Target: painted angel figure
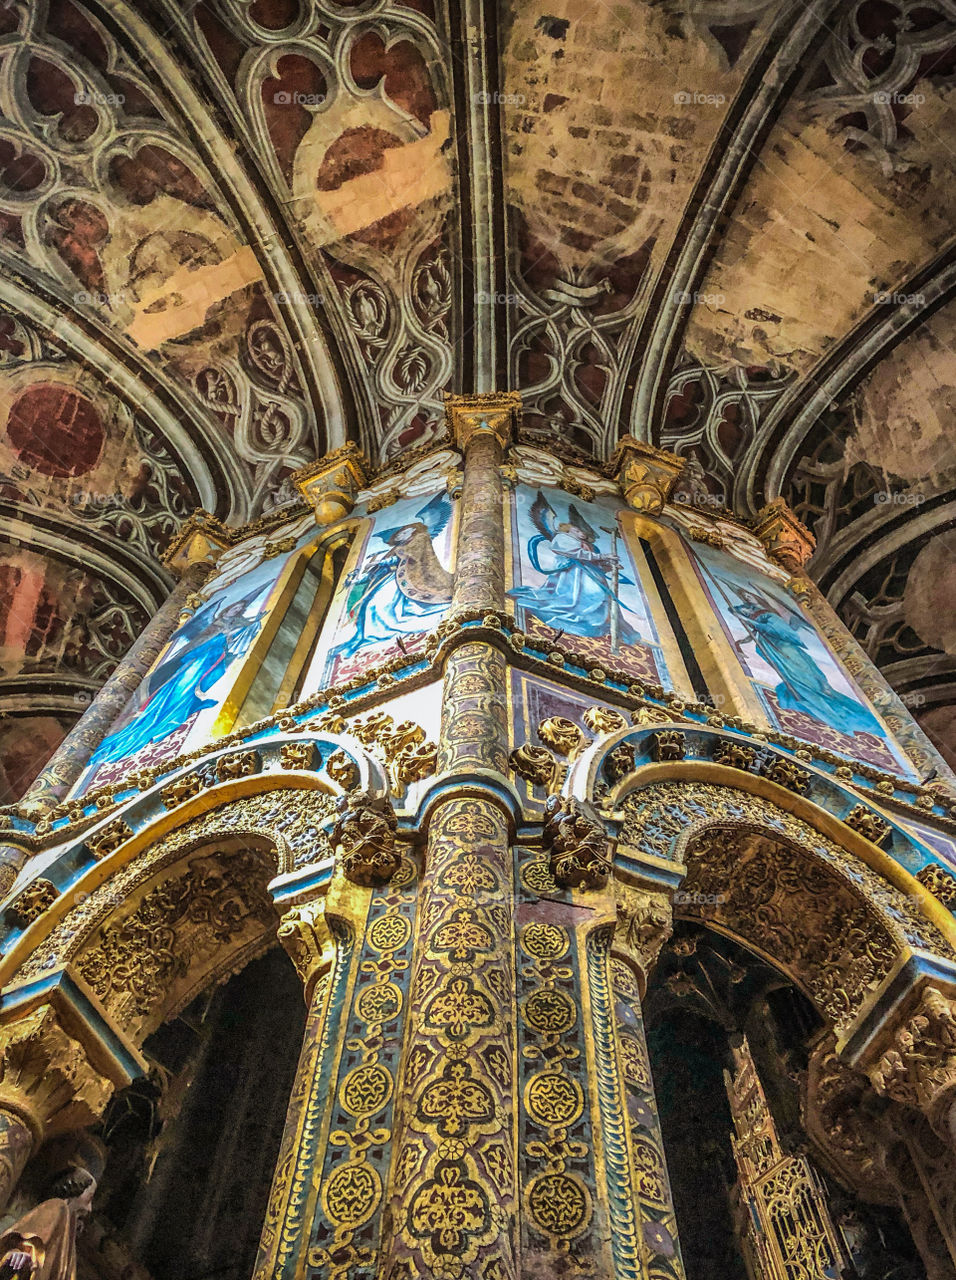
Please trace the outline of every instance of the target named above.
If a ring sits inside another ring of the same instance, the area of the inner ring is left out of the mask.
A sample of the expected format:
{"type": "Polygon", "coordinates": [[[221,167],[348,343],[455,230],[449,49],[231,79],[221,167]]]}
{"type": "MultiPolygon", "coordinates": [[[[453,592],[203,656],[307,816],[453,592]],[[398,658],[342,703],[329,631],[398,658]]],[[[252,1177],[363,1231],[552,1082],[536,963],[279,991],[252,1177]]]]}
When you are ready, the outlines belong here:
{"type": "Polygon", "coordinates": [[[507,593],[547,625],[581,636],[613,635],[625,644],[640,641],[640,634],[624,615],[633,612],[620,598],[617,589],[620,585],[632,585],[632,580],[621,575],[616,554],[606,555],[598,550],[598,532],[592,528],[574,504],[569,504],[567,520],[563,522],[539,489],[529,515],[538,532],[527,541],[527,555],[534,569],[548,580],[540,587],[516,587],[507,593]]]}
{"type": "Polygon", "coordinates": [[[261,608],[272,584],[268,583],[238,597],[214,599],[201,608],[179,628],[158,666],[151,671],[124,715],[124,724],[107,736],[90,759],[90,767],[124,759],[160,740],[200,711],[217,705],[217,698],[210,693],[212,687],[225,673],[232,661],[248,651],[261,626],[261,608]]]}
{"type": "Polygon", "coordinates": [[[368,556],[359,572],[354,570],[346,580],[351,589],[347,601],[347,618],[354,629],[350,638],[331,652],[333,657],[350,658],[368,644],[383,643],[405,635],[418,634],[426,630],[443,615],[451,601],[453,577],[440,563],[434,549],[434,542],[451,520],[452,504],[446,492],[437,495],[418,511],[413,522],[376,533],[374,537],[386,544],[386,549],[368,556]]]}
{"type": "Polygon", "coordinates": [[[744,588],[725,581],[725,585],[737,599],[738,603],[729,602],[731,611],[743,622],[749,634],[740,644],[753,644],[756,652],[781,678],[775,692],[780,708],[803,712],[851,736],[858,731],[882,737],[883,732],[878,722],[866,707],[835,689],[801,636],[813,636],[813,630],[803,617],[785,605],[776,604],[756,588],[744,588]]]}

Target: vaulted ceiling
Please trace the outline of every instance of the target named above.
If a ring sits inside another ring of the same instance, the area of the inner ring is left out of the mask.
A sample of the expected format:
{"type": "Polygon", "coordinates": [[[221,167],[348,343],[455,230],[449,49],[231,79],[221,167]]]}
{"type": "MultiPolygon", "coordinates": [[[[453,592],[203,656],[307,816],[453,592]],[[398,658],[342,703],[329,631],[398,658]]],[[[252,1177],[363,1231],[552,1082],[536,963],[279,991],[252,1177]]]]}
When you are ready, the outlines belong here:
{"type": "Polygon", "coordinates": [[[383,462],[441,435],[443,393],[517,387],[525,397],[524,433],[603,459],[625,431],[699,460],[715,493],[743,513],[782,493],[818,535],[812,570],[841,615],[937,740],[956,757],[956,505],[956,248],[951,195],[956,177],[955,0],[627,0],[0,0],[0,752],[9,793],[17,794],[123,653],[170,585],[157,559],[183,515],[200,505],[238,524],[287,499],[281,483],[289,471],[351,438],[383,462]]]}

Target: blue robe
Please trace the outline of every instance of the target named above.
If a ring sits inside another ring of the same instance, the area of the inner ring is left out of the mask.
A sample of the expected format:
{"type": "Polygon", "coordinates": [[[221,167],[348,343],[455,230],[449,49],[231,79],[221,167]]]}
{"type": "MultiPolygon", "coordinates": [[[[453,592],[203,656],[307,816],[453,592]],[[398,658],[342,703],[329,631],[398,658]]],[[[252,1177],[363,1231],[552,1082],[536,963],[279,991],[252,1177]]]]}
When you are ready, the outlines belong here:
{"type": "Polygon", "coordinates": [[[782,678],[775,691],[780,708],[802,712],[850,736],[857,732],[864,732],[881,738],[885,736],[880,724],[866,707],[834,689],[814,657],[792,627],[774,611],[749,612],[745,607],[732,606],[733,612],[746,621],[754,634],[756,651],[782,678]]]}
{"type": "MultiPolygon", "coordinates": [[[[593,637],[608,636],[611,629],[611,607],[616,606],[622,611],[620,632],[622,643],[634,643],[640,639],[639,635],[623,616],[624,605],[612,590],[602,563],[606,558],[581,539],[565,532],[558,532],[545,544],[557,560],[555,568],[549,572],[546,582],[540,588],[524,587],[515,588],[507,593],[546,624],[574,635],[593,637]]],[[[537,544],[545,539],[532,539],[537,544]]]]}

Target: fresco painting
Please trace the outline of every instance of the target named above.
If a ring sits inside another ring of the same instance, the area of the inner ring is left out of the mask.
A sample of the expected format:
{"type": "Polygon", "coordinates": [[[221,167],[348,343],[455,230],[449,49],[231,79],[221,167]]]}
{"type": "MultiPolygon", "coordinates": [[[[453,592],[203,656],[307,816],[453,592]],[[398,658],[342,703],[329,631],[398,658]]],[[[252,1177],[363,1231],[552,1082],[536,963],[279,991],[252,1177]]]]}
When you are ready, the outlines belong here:
{"type": "Polygon", "coordinates": [[[508,592],[528,636],[553,639],[557,633],[574,640],[571,646],[596,664],[603,662],[651,682],[669,684],[649,606],[617,521],[614,502],[571,500],[563,490],[519,485],[514,494],[514,585],[508,592]]]}
{"type": "Polygon", "coordinates": [[[355,565],[345,576],[327,621],[305,686],[309,693],[349,679],[400,654],[420,650],[428,633],[444,618],[452,598],[451,551],[452,500],[444,490],[424,501],[420,496],[399,501],[373,516],[373,525],[358,548],[355,565]]]}
{"type": "Polygon", "coordinates": [[[205,724],[207,731],[230,689],[237,664],[245,658],[262,629],[269,610],[265,607],[283,562],[272,561],[260,567],[237,582],[216,593],[181,626],[131,700],[119,723],[90,758],[88,769],[76,791],[115,781],[130,771],[176,757],[205,724]]]}
{"type": "Polygon", "coordinates": [[[701,582],[741,663],[766,708],[771,722],[784,732],[893,772],[908,772],[902,757],[893,749],[887,730],[836,660],[817,631],[781,584],[766,575],[757,580],[752,571],[726,552],[695,543],[695,560],[701,582]]]}

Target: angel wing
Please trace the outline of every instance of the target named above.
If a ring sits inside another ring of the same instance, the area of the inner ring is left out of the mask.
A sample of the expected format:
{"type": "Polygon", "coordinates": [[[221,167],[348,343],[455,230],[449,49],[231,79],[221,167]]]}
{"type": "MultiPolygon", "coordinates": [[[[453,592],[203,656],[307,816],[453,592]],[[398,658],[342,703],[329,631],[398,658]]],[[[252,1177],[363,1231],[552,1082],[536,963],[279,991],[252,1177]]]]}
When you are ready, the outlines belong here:
{"type": "Polygon", "coordinates": [[[557,514],[544,496],[543,492],[539,489],[530,512],[531,520],[542,536],[549,541],[557,531],[559,522],[557,514]]]}
{"type": "Polygon", "coordinates": [[[430,536],[434,538],[446,528],[452,516],[452,506],[450,498],[446,492],[441,492],[436,495],[422,508],[416,514],[416,519],[424,524],[430,536]]]}
{"type": "Polygon", "coordinates": [[[587,522],[574,504],[569,504],[568,513],[570,522],[583,533],[590,543],[596,544],[598,540],[598,533],[587,522]]]}

